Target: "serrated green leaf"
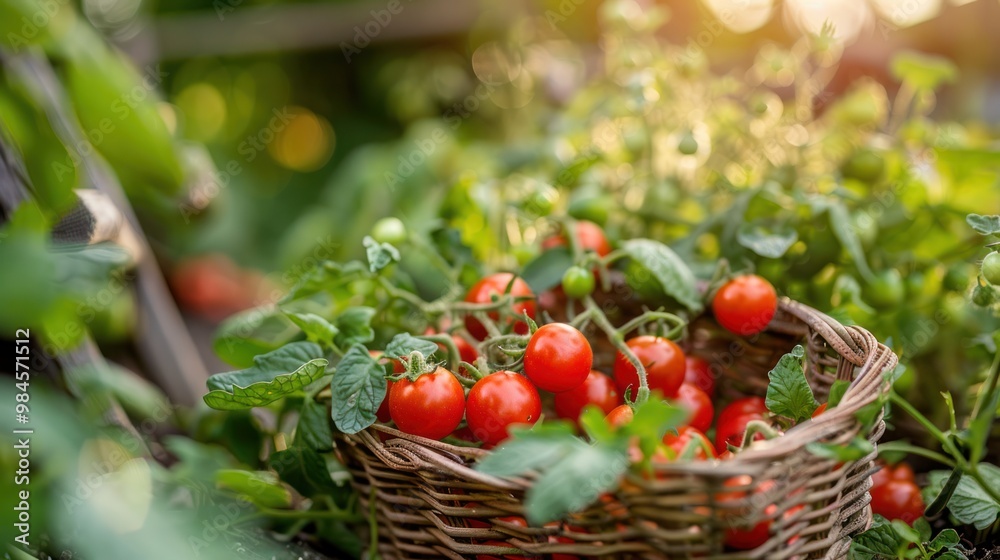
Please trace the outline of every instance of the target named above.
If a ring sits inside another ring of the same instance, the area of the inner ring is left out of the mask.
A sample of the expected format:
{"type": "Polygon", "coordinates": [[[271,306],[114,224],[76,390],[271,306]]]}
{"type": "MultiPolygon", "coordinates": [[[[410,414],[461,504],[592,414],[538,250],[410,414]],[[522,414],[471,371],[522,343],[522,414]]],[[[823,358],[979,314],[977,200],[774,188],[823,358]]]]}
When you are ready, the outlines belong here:
{"type": "Polygon", "coordinates": [[[338,364],[331,385],[333,398],[332,405],[332,419],[340,432],[351,434],[359,432],[374,423],[376,419],[376,412],[385,397],[387,384],[385,377],[385,369],[373,358],[365,347],[359,344],[351,347],[338,364]]]}
{"type": "Polygon", "coordinates": [[[439,349],[436,343],[414,337],[408,333],[402,333],[395,336],[386,347],[384,355],[390,359],[407,358],[413,351],[419,351],[422,355],[426,357],[431,355],[439,349]]]}
{"type": "Polygon", "coordinates": [[[301,276],[291,290],[278,303],[283,304],[293,301],[307,298],[323,292],[333,293],[346,286],[355,280],[370,277],[370,273],[365,265],[358,261],[350,261],[343,264],[331,261],[324,261],[301,276]]]}
{"type": "Polygon", "coordinates": [[[400,253],[395,247],[388,243],[379,243],[369,236],[365,236],[363,240],[369,265],[370,272],[376,273],[395,262],[399,262],[400,258],[400,253]]]}
{"type": "MultiPolygon", "coordinates": [[[[979,530],[985,529],[995,522],[1000,511],[1000,503],[993,499],[974,479],[966,475],[961,478],[951,499],[948,504],[948,508],[956,519],[961,523],[975,526],[979,530]]],[[[1000,468],[987,463],[980,463],[978,467],[985,482],[993,488],[1000,488],[1000,468]]]]}
{"type": "Polygon", "coordinates": [[[664,436],[669,430],[676,429],[687,421],[690,414],[688,410],[661,400],[650,399],[635,407],[633,420],[619,430],[625,435],[631,437],[637,437],[644,457],[653,457],[656,447],[661,444],[664,436]]]}
{"type": "Polygon", "coordinates": [[[213,342],[213,350],[221,359],[234,366],[246,368],[253,365],[254,358],[258,355],[273,351],[292,341],[296,336],[300,336],[298,327],[282,313],[276,309],[254,308],[236,314],[226,319],[219,328],[213,342]]]}
{"type": "Polygon", "coordinates": [[[336,342],[339,347],[348,347],[355,344],[364,344],[370,342],[374,339],[374,331],[371,326],[371,321],[377,311],[370,307],[348,307],[336,319],[335,324],[340,333],[336,337],[336,342]]]}
{"type": "Polygon", "coordinates": [[[296,342],[255,358],[253,367],[243,370],[213,375],[205,382],[211,391],[204,396],[204,400],[210,407],[222,410],[235,410],[263,406],[301,389],[323,375],[328,362],[323,356],[323,350],[317,345],[310,342],[296,342]]]}
{"type": "Polygon", "coordinates": [[[802,365],[803,347],[799,344],[789,353],[782,356],[777,365],[768,374],[769,382],[765,400],[768,410],[777,415],[787,417],[797,421],[802,421],[810,418],[818,405],[806,378],[802,365]]]}
{"type": "Polygon", "coordinates": [[[325,347],[331,347],[334,343],[334,338],[339,334],[339,329],[324,318],[312,313],[300,313],[286,312],[286,316],[305,333],[308,341],[313,342],[325,347]]]}
{"type": "Polygon", "coordinates": [[[300,410],[299,420],[296,429],[294,442],[296,446],[308,447],[317,451],[327,451],[332,449],[333,436],[330,424],[332,417],[326,406],[311,399],[306,399],[300,410]]]}
{"type": "Polygon", "coordinates": [[[565,247],[557,247],[543,252],[526,265],[521,275],[523,279],[529,286],[535,294],[539,294],[560,284],[565,271],[574,264],[573,258],[569,250],[565,247]]]}
{"type": "Polygon", "coordinates": [[[601,442],[612,442],[616,437],[616,433],[607,422],[605,412],[595,405],[590,404],[585,407],[579,417],[579,422],[583,430],[592,441],[601,442]]]}
{"type": "Polygon", "coordinates": [[[273,473],[266,471],[250,471],[235,469],[224,469],[216,472],[215,479],[217,486],[229,490],[246,497],[254,503],[260,506],[270,508],[288,508],[292,502],[291,492],[285,487],[281,483],[273,473]]]}
{"type": "Polygon", "coordinates": [[[956,530],[948,528],[943,530],[931,541],[927,544],[927,548],[931,551],[935,552],[944,550],[955,546],[960,543],[960,537],[956,530]]]}
{"type": "Polygon", "coordinates": [[[763,257],[775,259],[782,257],[798,239],[798,232],[790,226],[785,226],[770,230],[761,225],[755,225],[748,223],[743,223],[737,234],[737,241],[743,246],[763,257]]]}
{"type": "Polygon", "coordinates": [[[917,532],[920,542],[925,542],[931,539],[932,531],[929,523],[925,517],[919,517],[913,522],[912,526],[917,532]]]}
{"type": "Polygon", "coordinates": [[[700,312],[703,306],[694,274],[685,262],[669,247],[659,242],[647,239],[632,239],[623,244],[622,249],[636,264],[647,270],[662,289],[665,294],[675,299],[694,313],[700,312]]]}
{"type": "Polygon", "coordinates": [[[541,423],[531,428],[517,427],[511,429],[512,436],[476,464],[475,470],[498,477],[520,475],[533,470],[541,470],[554,464],[571,453],[575,449],[587,445],[575,435],[572,425],[565,422],[541,423]]]}
{"type": "Polygon", "coordinates": [[[295,489],[304,496],[311,497],[322,494],[329,494],[339,489],[332,479],[324,459],[312,448],[295,446],[281,451],[274,452],[268,459],[268,466],[279,474],[281,479],[295,489]]]}
{"type": "Polygon", "coordinates": [[[967,223],[977,232],[984,235],[1000,234],[1000,215],[987,215],[969,214],[966,218],[967,223]]]}
{"type": "Polygon", "coordinates": [[[848,560],[893,560],[897,558],[899,550],[904,546],[892,525],[879,515],[875,515],[870,529],[854,538],[851,544],[848,556],[848,560]]]}
{"type": "Polygon", "coordinates": [[[829,459],[834,459],[840,462],[856,461],[866,456],[874,450],[873,446],[865,437],[858,436],[850,441],[847,445],[831,444],[816,442],[807,443],[806,449],[811,453],[818,456],[829,459]]]}
{"type": "Polygon", "coordinates": [[[850,382],[843,380],[837,380],[831,385],[828,397],[828,408],[834,408],[839,404],[850,385],[850,382]]]}
{"type": "Polygon", "coordinates": [[[547,470],[526,493],[525,504],[525,511],[528,521],[534,525],[538,525],[561,518],[570,512],[581,510],[594,501],[599,495],[616,487],[629,466],[629,459],[624,449],[617,450],[598,445],[577,447],[547,470]]]}
{"type": "Polygon", "coordinates": [[[895,519],[891,521],[892,528],[904,543],[916,543],[920,542],[920,534],[908,524],[900,519],[895,519]]]}

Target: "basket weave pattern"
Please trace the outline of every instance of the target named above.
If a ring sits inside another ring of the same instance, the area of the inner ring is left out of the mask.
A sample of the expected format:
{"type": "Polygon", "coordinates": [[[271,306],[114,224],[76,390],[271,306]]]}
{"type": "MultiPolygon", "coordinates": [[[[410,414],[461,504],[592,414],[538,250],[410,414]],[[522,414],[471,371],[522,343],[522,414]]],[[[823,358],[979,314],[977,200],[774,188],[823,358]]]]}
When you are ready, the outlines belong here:
{"type": "MultiPolygon", "coordinates": [[[[657,463],[651,476],[628,475],[621,487],[555,527],[526,528],[503,521],[504,516],[523,515],[522,502],[532,477],[501,479],[473,471],[475,461],[490,451],[456,446],[405,434],[387,426],[375,425],[355,435],[337,435],[337,450],[349,468],[364,511],[373,511],[378,525],[378,551],[382,558],[475,558],[476,554],[569,555],[609,558],[766,558],[771,559],[844,558],[851,538],[870,524],[869,491],[875,453],[844,465],[815,455],[805,448],[811,442],[846,444],[862,429],[854,414],[887,390],[882,374],[896,365],[896,356],[863,328],[842,326],[828,316],[785,298],[767,331],[749,340],[727,335],[707,317],[692,323],[689,351],[719,364],[721,398],[765,393],[768,372],[782,355],[801,342],[806,348],[807,378],[822,402],[836,378],[852,381],[840,404],[809,422],[802,423],[777,438],[756,444],[725,461],[657,463]],[[766,519],[772,520],[770,541],[752,551],[728,551],[722,544],[727,527],[748,528],[766,519]],[[722,484],[736,475],[749,475],[752,480],[735,499],[718,500],[719,496],[734,490],[722,484]],[[484,545],[485,541],[502,541],[520,550],[484,545]]],[[[875,445],[883,432],[881,417],[866,437],[875,445]]]]}

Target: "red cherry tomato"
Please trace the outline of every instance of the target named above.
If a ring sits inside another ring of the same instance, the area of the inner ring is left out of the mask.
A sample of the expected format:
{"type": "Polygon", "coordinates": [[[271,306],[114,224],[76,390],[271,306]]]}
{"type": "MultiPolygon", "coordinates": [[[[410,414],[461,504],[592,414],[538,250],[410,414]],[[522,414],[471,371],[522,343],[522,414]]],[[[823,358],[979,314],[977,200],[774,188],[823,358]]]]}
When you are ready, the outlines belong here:
{"type": "MultiPolygon", "coordinates": [[[[470,517],[468,518],[460,518],[463,525],[468,528],[488,529],[492,527],[492,524],[479,518],[474,518],[470,517]]],[[[466,509],[470,509],[474,510],[483,506],[476,502],[469,502],[462,506],[466,509]]]]}
{"type": "MultiPolygon", "coordinates": [[[[578,220],[576,223],[576,241],[579,247],[585,251],[592,251],[603,257],[611,252],[611,246],[606,237],[602,228],[595,223],[584,220],[578,220]]],[[[542,249],[547,250],[557,247],[567,245],[567,240],[563,234],[559,234],[545,239],[542,243],[542,249]]]]}
{"type": "Polygon", "coordinates": [[[465,410],[465,400],[464,389],[452,373],[439,366],[434,372],[421,375],[414,381],[402,379],[394,383],[389,394],[389,411],[392,419],[400,430],[407,433],[432,439],[441,439],[454,431],[461,421],[465,410]]]}
{"type": "MultiPolygon", "coordinates": [[[[665,398],[674,398],[684,379],[686,367],[684,352],[672,341],[665,338],[643,335],[631,339],[626,343],[646,369],[648,386],[651,391],[660,391],[665,398]]],[[[631,386],[630,395],[634,397],[639,386],[638,373],[622,352],[618,352],[614,363],[614,378],[620,394],[625,395],[627,389],[631,386]]]]}
{"type": "Polygon", "coordinates": [[[682,456],[686,448],[690,445],[696,446],[693,458],[696,460],[707,460],[716,456],[710,441],[702,431],[691,426],[683,426],[678,428],[676,434],[669,430],[663,439],[663,443],[672,450],[678,458],[682,456]],[[700,440],[695,443],[690,442],[700,440]]]}
{"type": "Polygon", "coordinates": [[[582,384],[578,387],[555,395],[554,402],[555,411],[558,417],[571,420],[576,423],[584,407],[591,404],[595,405],[607,414],[622,402],[613,380],[603,373],[592,370],[582,384]]]}
{"type": "Polygon", "coordinates": [[[687,356],[685,360],[685,381],[694,385],[703,391],[711,397],[715,397],[716,379],[709,363],[705,360],[696,356],[687,356]]]}
{"type": "Polygon", "coordinates": [[[584,335],[574,327],[563,323],[550,323],[539,328],[529,340],[524,357],[524,372],[539,389],[557,393],[574,389],[582,385],[590,373],[593,357],[591,346],[584,335]]]}
{"type": "Polygon", "coordinates": [[[614,428],[617,428],[626,425],[631,422],[634,416],[634,412],[630,405],[625,404],[615,407],[606,417],[606,421],[614,428]]]}
{"type": "Polygon", "coordinates": [[[686,409],[691,413],[687,423],[692,427],[700,431],[705,431],[711,426],[714,415],[714,408],[711,399],[704,391],[689,383],[683,383],[679,389],[675,401],[676,404],[686,409]]]}
{"type": "Polygon", "coordinates": [[[776,313],[777,305],[777,295],[773,286],[764,278],[754,275],[743,275],[732,279],[718,290],[712,301],[712,306],[716,319],[722,327],[737,335],[750,336],[763,331],[776,313]]]}
{"type": "MultiPolygon", "coordinates": [[[[491,303],[493,295],[503,295],[508,285],[511,284],[510,294],[515,297],[534,297],[533,293],[525,281],[509,273],[496,273],[482,279],[470,289],[465,298],[467,303],[491,303]]],[[[478,340],[484,340],[488,333],[480,321],[470,315],[465,318],[466,328],[472,336],[478,340]]],[[[512,304],[513,312],[519,316],[525,313],[533,319],[535,315],[535,300],[527,300],[512,304]]],[[[528,325],[522,321],[514,321],[513,329],[515,333],[524,334],[528,333],[528,325]]],[[[489,317],[495,321],[499,319],[499,313],[490,311],[489,317]]]]}
{"type": "Polygon", "coordinates": [[[509,426],[516,424],[533,425],[541,416],[541,402],[538,392],[527,378],[514,372],[500,371],[488,375],[479,380],[469,392],[466,417],[469,426],[476,438],[488,445],[495,445],[507,438],[509,426]]]}
{"type": "Polygon", "coordinates": [[[764,399],[759,397],[747,397],[733,402],[725,408],[720,414],[716,424],[716,449],[720,454],[727,449],[727,443],[738,447],[742,442],[747,424],[753,420],[764,419],[767,410],[764,399]]]}
{"type": "Polygon", "coordinates": [[[924,514],[925,506],[919,487],[912,481],[891,479],[883,484],[872,488],[871,493],[871,503],[872,511],[890,520],[899,519],[909,524],[913,522],[924,514]]]}
{"type": "Polygon", "coordinates": [[[738,399],[732,402],[724,408],[719,415],[718,423],[725,423],[736,417],[754,413],[763,415],[768,412],[765,399],[757,396],[751,396],[738,399]]]}

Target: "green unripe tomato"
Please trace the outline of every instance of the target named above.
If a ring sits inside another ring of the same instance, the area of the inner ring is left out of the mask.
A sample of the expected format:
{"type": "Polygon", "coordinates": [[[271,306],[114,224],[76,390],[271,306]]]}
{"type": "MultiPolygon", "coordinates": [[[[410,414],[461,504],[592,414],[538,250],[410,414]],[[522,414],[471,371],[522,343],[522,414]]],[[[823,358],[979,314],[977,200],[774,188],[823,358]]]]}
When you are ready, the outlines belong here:
{"type": "Polygon", "coordinates": [[[405,242],[407,238],[407,234],[405,226],[399,218],[391,217],[387,217],[379,220],[374,224],[371,235],[373,239],[381,243],[387,243],[397,245],[405,242]]]}
{"type": "Polygon", "coordinates": [[[972,268],[970,264],[964,262],[960,262],[952,265],[947,271],[943,279],[943,285],[945,289],[957,292],[964,292],[968,287],[973,274],[972,268]]]}
{"type": "Polygon", "coordinates": [[[975,305],[982,307],[988,307],[997,301],[997,297],[996,290],[991,286],[978,285],[973,289],[972,300],[975,305]]]}
{"type": "Polygon", "coordinates": [[[562,287],[565,294],[570,298],[579,299],[591,294],[595,287],[595,280],[592,272],[578,266],[572,266],[567,269],[562,278],[562,287]]]}
{"type": "Polygon", "coordinates": [[[692,155],[696,153],[698,149],[698,144],[691,132],[687,132],[681,137],[677,148],[680,153],[686,155],[692,155]]]}
{"type": "Polygon", "coordinates": [[[867,183],[873,183],[880,179],[884,171],[884,162],[882,156],[871,150],[867,149],[860,149],[853,154],[841,165],[841,172],[844,177],[858,180],[867,183]]]}
{"type": "Polygon", "coordinates": [[[888,269],[877,274],[875,278],[863,288],[863,294],[866,301],[876,308],[891,308],[899,305],[903,301],[905,294],[905,288],[900,273],[894,269],[888,269]]]}
{"type": "Polygon", "coordinates": [[[524,209],[531,214],[538,216],[547,216],[553,211],[558,195],[556,189],[548,185],[541,185],[524,200],[524,209]]]}
{"type": "Polygon", "coordinates": [[[981,269],[984,278],[993,286],[1000,286],[1000,253],[996,252],[992,252],[984,258],[981,269]]]}
{"type": "Polygon", "coordinates": [[[569,204],[567,211],[570,216],[578,220],[585,220],[590,221],[602,226],[607,222],[609,215],[609,208],[613,205],[611,200],[607,197],[599,196],[588,196],[574,199],[569,204]]]}

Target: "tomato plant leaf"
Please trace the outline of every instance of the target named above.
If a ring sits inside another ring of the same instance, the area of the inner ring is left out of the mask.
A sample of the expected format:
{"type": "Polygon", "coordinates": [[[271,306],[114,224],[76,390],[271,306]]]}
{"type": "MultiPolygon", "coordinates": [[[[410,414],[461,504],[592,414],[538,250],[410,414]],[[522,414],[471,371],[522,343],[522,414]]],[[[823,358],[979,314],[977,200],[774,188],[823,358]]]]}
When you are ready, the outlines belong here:
{"type": "Polygon", "coordinates": [[[672,297],[693,312],[700,312],[703,307],[695,276],[686,263],[669,247],[659,242],[647,239],[632,239],[622,244],[622,250],[638,265],[646,269],[658,283],[666,295],[672,297]]]}
{"type": "Polygon", "coordinates": [[[371,326],[371,322],[376,312],[373,308],[360,306],[347,308],[336,318],[335,323],[338,333],[335,340],[339,347],[344,348],[356,344],[364,344],[370,342],[374,339],[374,331],[371,326]]]}
{"type": "Polygon", "coordinates": [[[247,498],[258,506],[270,508],[288,508],[292,503],[292,493],[280,481],[274,473],[267,471],[250,471],[238,469],[223,469],[216,472],[215,481],[218,487],[232,491],[247,498]]]}
{"type": "Polygon", "coordinates": [[[987,215],[969,214],[966,218],[967,223],[977,232],[984,235],[989,235],[1000,234],[1000,215],[987,215]]]}
{"type": "MultiPolygon", "coordinates": [[[[972,525],[981,530],[989,526],[995,522],[1000,511],[1000,503],[991,497],[989,493],[977,482],[967,475],[963,475],[960,480],[948,504],[948,508],[956,519],[963,524],[972,525]]],[[[983,478],[991,488],[1000,488],[1000,468],[988,463],[980,463],[978,467],[983,478]]],[[[930,482],[929,488],[933,489],[942,488],[950,475],[951,471],[933,471],[929,474],[930,482]]]]}
{"type": "Polygon", "coordinates": [[[339,488],[332,479],[325,460],[315,451],[311,448],[294,446],[287,449],[273,453],[268,459],[268,466],[279,474],[281,479],[304,496],[310,497],[322,494],[330,494],[339,488]]]}
{"type": "Polygon", "coordinates": [[[864,280],[872,281],[874,276],[867,262],[862,244],[857,233],[853,227],[847,207],[841,201],[828,201],[828,214],[831,227],[835,235],[851,257],[864,280]]]}
{"type": "Polygon", "coordinates": [[[306,399],[301,408],[294,441],[295,445],[308,447],[317,451],[327,451],[332,449],[332,431],[330,425],[332,417],[326,406],[311,399],[306,399]]]}
{"type": "Polygon", "coordinates": [[[536,424],[533,428],[515,427],[511,429],[512,436],[475,465],[475,469],[486,474],[503,477],[520,475],[533,470],[540,470],[550,466],[571,453],[573,449],[587,445],[575,435],[572,425],[565,422],[547,422],[543,424],[536,424]]]}
{"type": "Polygon", "coordinates": [[[930,552],[936,552],[957,546],[960,542],[960,537],[956,530],[948,528],[943,530],[926,545],[930,552]]]}
{"type": "Polygon", "coordinates": [[[376,273],[393,263],[399,261],[401,257],[399,251],[392,245],[388,243],[380,243],[369,236],[365,236],[363,240],[363,244],[366,249],[366,254],[369,264],[369,269],[371,273],[376,273]]]}
{"type": "Polygon", "coordinates": [[[670,430],[676,429],[688,420],[689,412],[685,409],[662,400],[650,399],[635,407],[633,420],[623,427],[621,431],[631,437],[637,437],[644,457],[653,457],[656,448],[662,441],[665,434],[670,430]]]}
{"type": "Polygon", "coordinates": [[[795,229],[787,225],[770,230],[761,225],[755,225],[744,222],[739,229],[737,235],[737,241],[743,246],[764,257],[776,259],[782,257],[798,239],[798,234],[795,229]]]}
{"type": "Polygon", "coordinates": [[[369,277],[370,273],[363,263],[356,261],[350,261],[343,264],[331,261],[324,261],[301,275],[291,289],[278,303],[283,304],[306,298],[320,293],[334,291],[357,279],[369,277]]]}
{"type": "Polygon", "coordinates": [[[299,328],[281,312],[275,309],[255,308],[235,314],[224,321],[219,328],[213,342],[213,349],[220,358],[233,366],[245,368],[252,366],[255,356],[276,350],[299,335],[299,328]]]}
{"type": "Polygon", "coordinates": [[[312,313],[302,313],[286,312],[286,316],[305,333],[307,341],[313,342],[325,347],[331,347],[334,343],[334,338],[339,334],[339,329],[324,318],[312,313]]]}
{"type": "Polygon", "coordinates": [[[438,350],[438,346],[433,342],[414,337],[408,333],[400,333],[393,338],[386,347],[384,354],[390,359],[407,358],[413,351],[418,351],[425,357],[430,356],[438,350]]]}
{"type": "Polygon", "coordinates": [[[566,247],[557,247],[543,252],[525,266],[521,276],[535,294],[539,294],[560,284],[564,274],[573,264],[573,256],[566,247]]]}
{"type": "Polygon", "coordinates": [[[849,560],[893,560],[897,558],[900,550],[904,545],[893,527],[886,519],[879,515],[875,515],[870,529],[854,538],[851,544],[848,557],[849,560]]]}
{"type": "Polygon", "coordinates": [[[806,378],[802,364],[805,349],[799,344],[789,353],[782,356],[777,365],[768,374],[769,382],[765,400],[768,410],[777,415],[790,418],[798,422],[808,419],[818,406],[817,402],[806,378]]]}
{"type": "Polygon", "coordinates": [[[580,424],[583,430],[592,441],[602,443],[609,443],[614,441],[619,436],[611,427],[607,421],[605,413],[600,408],[592,404],[588,404],[583,410],[579,418],[580,424]]]}
{"type": "Polygon", "coordinates": [[[374,423],[376,419],[376,412],[386,395],[385,369],[372,357],[364,346],[358,344],[351,347],[338,364],[331,385],[332,397],[332,419],[340,432],[351,434],[359,432],[374,423]]]}
{"type": "Polygon", "coordinates": [[[581,510],[591,503],[601,494],[618,486],[621,477],[629,467],[629,460],[624,447],[620,450],[599,445],[591,446],[584,445],[575,447],[546,471],[526,493],[524,506],[527,519],[531,524],[538,525],[562,518],[569,512],[581,510]]]}
{"type": "Polygon", "coordinates": [[[850,382],[846,380],[838,379],[831,385],[827,400],[829,408],[834,408],[840,403],[850,385],[850,382]]]}
{"type": "Polygon", "coordinates": [[[806,449],[815,455],[829,459],[834,459],[840,462],[856,461],[862,458],[874,450],[873,445],[864,437],[859,436],[852,439],[847,445],[813,442],[807,444],[806,449]]]}
{"type": "Polygon", "coordinates": [[[319,346],[311,342],[300,341],[288,344],[276,350],[254,358],[254,365],[248,369],[213,375],[205,382],[211,391],[204,396],[204,400],[210,407],[222,410],[233,410],[263,406],[301,389],[316,380],[324,374],[328,361],[322,357],[324,353],[319,346]]]}

